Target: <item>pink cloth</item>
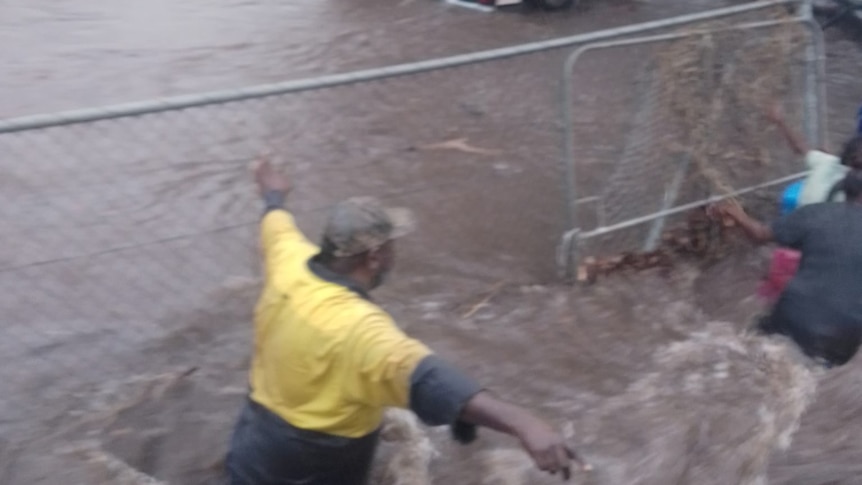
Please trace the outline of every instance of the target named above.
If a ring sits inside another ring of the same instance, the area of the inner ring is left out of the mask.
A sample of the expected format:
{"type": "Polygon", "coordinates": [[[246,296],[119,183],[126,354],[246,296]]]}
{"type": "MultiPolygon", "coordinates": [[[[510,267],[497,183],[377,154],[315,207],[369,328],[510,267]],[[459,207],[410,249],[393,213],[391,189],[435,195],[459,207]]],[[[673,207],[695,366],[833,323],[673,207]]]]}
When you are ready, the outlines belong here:
{"type": "Polygon", "coordinates": [[[770,265],[767,277],[763,280],[758,288],[757,294],[771,303],[774,303],[797,271],[801,256],[800,252],[788,249],[781,248],[773,251],[770,265]]]}

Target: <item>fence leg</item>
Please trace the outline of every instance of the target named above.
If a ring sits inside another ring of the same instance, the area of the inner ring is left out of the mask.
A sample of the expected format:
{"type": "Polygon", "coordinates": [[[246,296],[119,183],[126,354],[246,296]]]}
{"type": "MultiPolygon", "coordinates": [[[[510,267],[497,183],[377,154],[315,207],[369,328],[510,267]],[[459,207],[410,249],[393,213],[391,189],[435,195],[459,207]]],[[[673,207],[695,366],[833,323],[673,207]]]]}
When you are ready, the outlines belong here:
{"type": "Polygon", "coordinates": [[[560,276],[566,284],[572,285],[577,281],[577,267],[579,263],[578,245],[579,241],[580,229],[573,229],[568,231],[562,236],[557,252],[557,260],[560,276]]]}
{"type": "Polygon", "coordinates": [[[563,188],[565,200],[566,232],[562,237],[558,253],[557,263],[562,278],[570,284],[573,280],[573,267],[577,265],[577,258],[572,249],[572,241],[578,231],[577,210],[577,191],[575,159],[574,119],[573,106],[574,102],[573,67],[580,53],[580,48],[568,57],[564,64],[562,81],[560,85],[560,96],[561,102],[563,139],[564,141],[562,166],[563,188]]]}
{"type": "MultiPolygon", "coordinates": [[[[668,189],[665,193],[661,211],[666,211],[673,207],[675,203],[690,165],[691,160],[691,156],[687,154],[678,162],[678,168],[668,189]]],[[[659,217],[651,226],[645,243],[643,249],[646,252],[654,251],[658,246],[666,221],[666,217],[659,217]]]]}

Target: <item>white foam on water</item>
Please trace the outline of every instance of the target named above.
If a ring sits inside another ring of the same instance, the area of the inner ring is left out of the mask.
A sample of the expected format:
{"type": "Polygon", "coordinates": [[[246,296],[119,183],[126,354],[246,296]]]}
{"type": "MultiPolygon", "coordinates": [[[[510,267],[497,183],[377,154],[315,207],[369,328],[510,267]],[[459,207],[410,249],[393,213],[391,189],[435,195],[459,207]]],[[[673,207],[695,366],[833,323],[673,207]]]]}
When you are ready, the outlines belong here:
{"type": "Polygon", "coordinates": [[[377,472],[378,477],[373,482],[379,485],[429,485],[433,483],[431,476],[431,462],[440,455],[428,435],[426,428],[422,426],[416,416],[410,411],[393,408],[386,410],[381,431],[381,438],[382,446],[391,448],[388,457],[377,457],[376,466],[382,467],[382,471],[377,472]]]}
{"type": "MultiPolygon", "coordinates": [[[[651,368],[622,393],[607,400],[578,420],[576,440],[595,470],[588,476],[576,474],[573,483],[644,485],[675,483],[763,485],[767,483],[767,471],[771,455],[789,448],[802,416],[812,401],[819,371],[788,341],[738,333],[729,323],[709,322],[702,331],[692,334],[688,339],[663,346],[655,351],[651,368]]],[[[555,478],[545,477],[533,469],[528,457],[518,450],[506,449],[485,453],[486,485],[512,485],[554,483],[555,478]]]]}

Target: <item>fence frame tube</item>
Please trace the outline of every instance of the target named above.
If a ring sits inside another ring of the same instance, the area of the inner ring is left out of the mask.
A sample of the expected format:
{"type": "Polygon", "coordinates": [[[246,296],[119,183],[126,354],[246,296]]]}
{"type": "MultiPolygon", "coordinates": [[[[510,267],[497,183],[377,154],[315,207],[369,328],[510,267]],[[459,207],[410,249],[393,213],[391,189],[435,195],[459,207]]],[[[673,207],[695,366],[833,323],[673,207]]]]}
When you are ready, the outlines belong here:
{"type": "Polygon", "coordinates": [[[645,31],[677,26],[704,20],[744,13],[797,2],[799,0],[769,0],[674,17],[648,22],[525,44],[448,57],[305,79],[190,95],[170,97],[141,102],[121,104],[106,107],[68,111],[59,113],[18,117],[0,121],[0,134],[43,128],[159,113],[209,105],[214,105],[360,83],[491,61],[633,34],[645,31]]]}

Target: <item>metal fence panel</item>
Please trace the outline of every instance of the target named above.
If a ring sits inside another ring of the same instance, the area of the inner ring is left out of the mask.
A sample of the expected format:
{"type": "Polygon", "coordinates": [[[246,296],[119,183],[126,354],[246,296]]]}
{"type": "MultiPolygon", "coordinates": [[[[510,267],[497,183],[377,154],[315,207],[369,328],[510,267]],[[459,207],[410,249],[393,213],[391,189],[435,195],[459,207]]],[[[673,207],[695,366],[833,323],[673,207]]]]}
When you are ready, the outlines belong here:
{"type": "Polygon", "coordinates": [[[253,296],[245,302],[244,312],[218,316],[218,295],[234,281],[253,280],[259,272],[255,226],[261,210],[247,167],[259,153],[270,152],[296,181],[290,204],[302,228],[315,240],[328,207],[341,197],[375,194],[391,205],[411,207],[417,214],[420,232],[401,245],[403,274],[428,276],[440,271],[497,279],[508,274],[553,275],[553,249],[563,226],[559,171],[558,71],[566,51],[558,49],[496,61],[317,90],[131,116],[116,116],[74,124],[59,123],[0,135],[0,170],[7,185],[0,192],[0,228],[6,240],[0,252],[0,309],[5,319],[0,331],[0,410],[2,435],[24,439],[49,432],[52,423],[43,418],[90,406],[88,394],[131,376],[164,372],[185,352],[188,362],[207,358],[207,342],[227,336],[236,339],[237,354],[247,353],[253,296]]]}
{"type": "Polygon", "coordinates": [[[783,101],[790,123],[806,133],[812,141],[820,141],[823,131],[823,103],[818,61],[819,41],[807,18],[767,20],[713,27],[695,32],[681,32],[588,45],[577,50],[568,59],[564,76],[564,118],[567,124],[568,221],[572,228],[564,237],[560,249],[562,270],[570,278],[577,267],[577,257],[655,250],[671,214],[741,190],[786,182],[804,169],[761,114],[773,99],[783,101]]]}
{"type": "MultiPolygon", "coordinates": [[[[216,357],[243,369],[250,336],[251,305],[244,299],[240,309],[223,305],[225,288],[254,285],[259,266],[255,229],[260,208],[249,179],[248,165],[259,153],[272,152],[277,163],[288,167],[297,185],[290,204],[302,228],[312,237],[321,229],[323,211],[339,198],[372,193],[392,203],[417,209],[422,236],[404,247],[407,271],[422,275],[444,267],[448,275],[546,275],[554,270],[550,258],[560,233],[573,227],[565,223],[560,166],[559,71],[570,45],[760,10],[789,2],[773,1],[482,53],[329,77],[98,109],[0,121],[0,230],[6,236],[0,254],[0,396],[0,436],[20,444],[42,435],[52,447],[61,442],[58,423],[77,423],[82,414],[98,410],[134,376],[157,374],[174,365],[178,354],[193,362],[214,362],[206,350],[213,340],[236,339],[235,355],[216,357]]],[[[641,119],[655,109],[642,94],[657,82],[646,77],[640,88],[613,103],[640,98],[641,119]]],[[[610,123],[617,119],[608,105],[602,116],[587,119],[588,123],[610,123]]],[[[628,159],[641,157],[638,139],[632,139],[628,159]]],[[[594,196],[611,202],[615,192],[609,189],[594,196]]],[[[599,68],[618,73],[625,55],[613,65],[599,68]]],[[[596,138],[589,146],[602,149],[612,146],[596,138]]]]}

